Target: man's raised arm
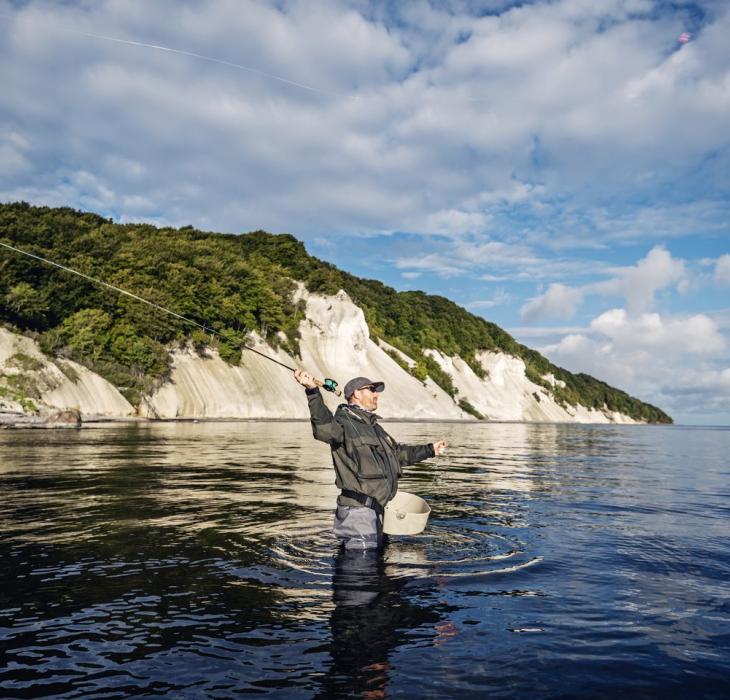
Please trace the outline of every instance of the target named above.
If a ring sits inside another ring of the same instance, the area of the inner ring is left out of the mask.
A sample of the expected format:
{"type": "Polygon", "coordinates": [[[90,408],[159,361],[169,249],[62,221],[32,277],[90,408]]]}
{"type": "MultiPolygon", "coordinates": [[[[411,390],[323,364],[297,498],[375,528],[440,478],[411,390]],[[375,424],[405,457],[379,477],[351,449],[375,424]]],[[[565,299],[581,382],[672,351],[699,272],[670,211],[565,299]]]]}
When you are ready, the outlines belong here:
{"type": "Polygon", "coordinates": [[[321,441],[332,444],[341,442],[343,437],[344,429],[334,418],[331,412],[324,402],[323,398],[312,376],[303,370],[297,369],[294,374],[296,381],[305,387],[307,396],[314,438],[321,441]]]}

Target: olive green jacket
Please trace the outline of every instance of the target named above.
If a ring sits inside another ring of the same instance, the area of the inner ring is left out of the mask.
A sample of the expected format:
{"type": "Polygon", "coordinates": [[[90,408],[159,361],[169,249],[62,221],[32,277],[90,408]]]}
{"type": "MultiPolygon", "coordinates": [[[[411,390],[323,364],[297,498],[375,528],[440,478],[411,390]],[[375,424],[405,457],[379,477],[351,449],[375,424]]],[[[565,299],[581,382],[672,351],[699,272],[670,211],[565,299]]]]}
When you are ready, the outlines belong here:
{"type": "MultiPolygon", "coordinates": [[[[395,495],[403,467],[434,456],[433,444],[415,445],[403,445],[396,442],[377,422],[379,416],[353,405],[341,404],[333,415],[324,402],[319,389],[306,389],[314,437],[319,440],[330,444],[337,485],[340,489],[355,491],[374,498],[384,507],[395,495]]],[[[359,506],[359,502],[342,495],[338,497],[338,505],[359,506]]]]}

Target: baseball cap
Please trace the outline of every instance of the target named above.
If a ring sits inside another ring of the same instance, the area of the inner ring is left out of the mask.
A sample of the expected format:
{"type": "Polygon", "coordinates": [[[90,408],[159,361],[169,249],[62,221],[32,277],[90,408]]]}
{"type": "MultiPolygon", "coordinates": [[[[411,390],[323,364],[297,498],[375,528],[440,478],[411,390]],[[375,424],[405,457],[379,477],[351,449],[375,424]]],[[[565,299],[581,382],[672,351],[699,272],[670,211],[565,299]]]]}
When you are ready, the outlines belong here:
{"type": "Polygon", "coordinates": [[[344,394],[347,399],[357,390],[372,385],[376,392],[381,392],[384,390],[385,386],[384,382],[380,381],[373,381],[366,377],[355,377],[347,382],[344,388],[344,394]]]}

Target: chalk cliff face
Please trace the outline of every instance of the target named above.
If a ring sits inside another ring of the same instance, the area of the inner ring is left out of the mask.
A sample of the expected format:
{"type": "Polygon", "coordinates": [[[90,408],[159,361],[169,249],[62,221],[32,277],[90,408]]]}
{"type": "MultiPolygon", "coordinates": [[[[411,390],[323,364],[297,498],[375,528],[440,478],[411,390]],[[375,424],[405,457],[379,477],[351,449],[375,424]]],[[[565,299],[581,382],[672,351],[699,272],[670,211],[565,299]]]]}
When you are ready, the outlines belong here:
{"type": "MultiPolygon", "coordinates": [[[[348,379],[362,375],[385,381],[387,389],[382,396],[379,411],[382,416],[445,419],[469,418],[443,390],[429,379],[425,385],[403,370],[371,337],[363,313],[343,291],[334,296],[312,295],[300,286],[296,298],[306,302],[306,319],[300,326],[300,360],[280,350],[275,350],[255,335],[249,345],[291,367],[303,367],[316,376],[335,378],[343,386],[348,379]]],[[[172,379],[145,401],[141,409],[143,415],[164,418],[188,417],[205,418],[307,418],[309,414],[303,390],[295,381],[290,371],[253,353],[244,351],[240,367],[230,367],[211,349],[202,359],[189,349],[174,352],[172,379]]],[[[343,399],[323,391],[327,402],[333,410],[343,399]]]]}
{"type": "MultiPolygon", "coordinates": [[[[501,421],[568,422],[595,423],[635,423],[633,419],[616,412],[592,410],[580,405],[565,408],[557,403],[547,389],[530,381],[526,376],[524,362],[520,359],[500,353],[482,352],[476,357],[487,374],[485,379],[480,379],[461,357],[448,357],[434,350],[426,350],[428,354],[450,375],[458,391],[457,398],[464,398],[481,414],[487,419],[501,421]]],[[[544,378],[550,383],[556,383],[555,379],[549,375],[544,378]]]]}
{"type": "MultiPolygon", "coordinates": [[[[295,296],[306,304],[306,317],[300,326],[300,360],[274,348],[254,334],[248,344],[291,367],[303,367],[316,376],[335,378],[342,385],[356,375],[386,382],[378,412],[383,418],[471,419],[457,404],[463,398],[488,419],[518,421],[635,422],[622,414],[590,410],[581,406],[562,408],[546,389],[527,380],[523,361],[500,353],[482,352],[477,358],[487,375],[481,380],[461,357],[449,357],[435,350],[427,351],[452,380],[458,391],[456,401],[429,378],[424,384],[406,371],[385,351],[396,351],[384,342],[372,339],[362,310],[342,291],[333,296],[312,295],[300,285],[295,296]]],[[[214,349],[208,349],[202,357],[191,348],[173,351],[171,379],[140,403],[138,414],[147,418],[308,418],[305,394],[288,370],[246,350],[239,366],[233,367],[224,362],[214,349]]],[[[21,374],[35,379],[38,408],[77,408],[85,415],[126,417],[135,410],[113,386],[80,365],[66,361],[51,362],[43,356],[33,341],[0,329],[0,371],[6,376],[21,374]],[[17,360],[19,354],[36,360],[26,363],[36,369],[23,369],[17,360]]],[[[17,402],[11,407],[12,397],[6,392],[0,411],[17,410],[17,402]]],[[[331,409],[344,399],[323,392],[331,409]]],[[[412,366],[415,360],[397,352],[402,362],[412,366]]]]}
{"type": "Polygon", "coordinates": [[[135,415],[135,409],[111,383],[81,365],[72,361],[59,359],[52,361],[42,354],[35,341],[0,328],[0,412],[13,413],[31,413],[35,407],[41,415],[60,409],[74,408],[86,416],[113,417],[126,417],[135,415]]]}

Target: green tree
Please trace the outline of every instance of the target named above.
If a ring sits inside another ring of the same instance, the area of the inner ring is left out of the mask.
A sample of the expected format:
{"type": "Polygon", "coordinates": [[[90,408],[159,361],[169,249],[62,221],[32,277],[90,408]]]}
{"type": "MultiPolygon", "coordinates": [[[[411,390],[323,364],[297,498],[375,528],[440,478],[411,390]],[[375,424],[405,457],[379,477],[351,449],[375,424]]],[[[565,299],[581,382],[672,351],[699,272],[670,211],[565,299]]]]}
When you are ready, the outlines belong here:
{"type": "Polygon", "coordinates": [[[20,326],[37,325],[44,321],[48,310],[48,304],[43,293],[26,282],[19,282],[11,287],[9,291],[4,295],[4,303],[15,319],[20,326]]]}
{"type": "Polygon", "coordinates": [[[112,324],[109,314],[99,309],[82,309],[65,319],[58,330],[57,342],[60,346],[70,348],[78,358],[88,358],[94,361],[100,359],[110,340],[110,335],[109,331],[112,324]]]}

